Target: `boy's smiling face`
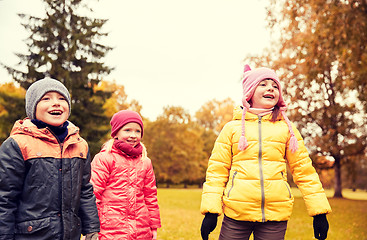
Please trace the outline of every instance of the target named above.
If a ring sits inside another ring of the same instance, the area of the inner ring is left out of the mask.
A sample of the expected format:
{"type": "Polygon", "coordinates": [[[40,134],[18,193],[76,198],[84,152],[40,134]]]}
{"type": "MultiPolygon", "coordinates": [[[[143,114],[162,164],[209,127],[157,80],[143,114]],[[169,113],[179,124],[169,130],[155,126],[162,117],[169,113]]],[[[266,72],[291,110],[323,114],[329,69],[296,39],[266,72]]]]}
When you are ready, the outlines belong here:
{"type": "Polygon", "coordinates": [[[57,92],[52,91],[46,93],[41,99],[38,103],[36,107],[36,119],[41,121],[52,126],[60,126],[68,119],[69,113],[69,106],[67,101],[64,96],[57,92]]]}

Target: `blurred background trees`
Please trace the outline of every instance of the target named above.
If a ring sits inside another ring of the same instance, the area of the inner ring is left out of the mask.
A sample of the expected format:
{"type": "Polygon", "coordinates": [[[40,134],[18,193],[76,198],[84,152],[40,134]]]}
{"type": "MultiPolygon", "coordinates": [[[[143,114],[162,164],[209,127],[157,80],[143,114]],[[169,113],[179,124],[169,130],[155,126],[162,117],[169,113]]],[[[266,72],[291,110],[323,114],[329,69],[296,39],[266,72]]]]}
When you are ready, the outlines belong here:
{"type": "Polygon", "coordinates": [[[198,183],[202,178],[202,174],[200,174],[200,170],[204,164],[206,155],[203,150],[203,142],[201,129],[197,128],[191,121],[191,117],[185,110],[180,107],[171,107],[165,107],[163,114],[159,116],[156,121],[146,124],[145,129],[144,143],[146,143],[149,156],[159,160],[155,162],[155,172],[158,182],[164,182],[168,186],[171,184],[178,184],[182,183],[186,185],[198,183]]]}
{"type": "Polygon", "coordinates": [[[19,119],[22,119],[26,116],[25,111],[25,93],[26,91],[22,88],[16,86],[12,83],[7,83],[0,86],[0,144],[8,137],[11,130],[13,126],[15,121],[19,119]]]}
{"type": "Polygon", "coordinates": [[[228,122],[232,119],[235,102],[232,99],[228,98],[221,101],[215,99],[210,101],[209,101],[198,110],[195,115],[197,121],[199,125],[209,130],[213,130],[217,134],[219,134],[220,130],[223,128],[224,124],[228,122]]]}
{"type": "MultiPolygon", "coordinates": [[[[366,144],[367,131],[366,126],[367,95],[365,94],[367,82],[367,4],[366,0],[352,1],[335,0],[331,1],[313,0],[308,1],[294,0],[270,0],[268,11],[268,25],[273,34],[273,46],[261,55],[246,57],[244,62],[254,67],[266,66],[275,69],[282,80],[291,119],[300,129],[315,166],[325,187],[335,187],[335,197],[342,197],[342,187],[366,189],[367,175],[366,144]]],[[[130,109],[140,112],[143,106],[134,100],[129,101],[124,86],[103,80],[103,76],[107,75],[114,69],[104,64],[103,58],[112,48],[99,44],[98,40],[108,35],[100,30],[107,20],[83,17],[77,14],[79,8],[85,8],[81,0],[61,1],[44,0],[47,14],[45,18],[40,18],[19,14],[30,34],[26,42],[29,50],[27,54],[18,53],[19,63],[18,69],[3,65],[15,79],[14,83],[0,85],[0,142],[8,136],[14,121],[25,117],[24,104],[25,89],[36,80],[48,76],[62,81],[72,94],[72,112],[70,120],[81,128],[81,134],[90,144],[92,156],[99,151],[100,147],[109,137],[109,120],[114,113],[123,109],[130,109]]],[[[154,120],[143,117],[145,126],[143,141],[148,149],[148,154],[153,163],[158,183],[168,186],[179,184],[187,185],[192,184],[201,186],[205,178],[205,170],[215,139],[225,123],[231,120],[234,102],[231,98],[222,100],[212,99],[206,103],[192,116],[184,109],[178,106],[166,106],[163,113],[154,120]]]]}

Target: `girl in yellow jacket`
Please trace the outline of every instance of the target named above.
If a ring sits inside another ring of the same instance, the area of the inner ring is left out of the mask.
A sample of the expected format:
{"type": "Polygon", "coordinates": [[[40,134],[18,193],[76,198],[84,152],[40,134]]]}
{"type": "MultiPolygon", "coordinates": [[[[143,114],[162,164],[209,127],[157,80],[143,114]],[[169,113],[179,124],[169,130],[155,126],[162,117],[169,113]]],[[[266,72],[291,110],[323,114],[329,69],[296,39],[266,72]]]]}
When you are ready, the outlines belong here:
{"type": "Polygon", "coordinates": [[[318,176],[312,164],[300,133],[285,115],[286,104],[283,98],[279,78],[273,70],[266,68],[251,69],[246,65],[242,83],[243,87],[243,106],[239,107],[234,110],[233,120],[226,124],[216,140],[208,165],[202,196],[201,213],[205,215],[201,228],[201,233],[203,240],[208,239],[208,235],[215,229],[218,215],[225,213],[220,234],[219,240],[248,239],[252,233],[255,240],[266,239],[279,240],[284,238],[288,221],[292,211],[294,199],[287,181],[286,170],[286,164],[290,168],[294,181],[302,192],[309,216],[313,216],[314,236],[318,239],[326,239],[329,226],[326,215],[331,209],[318,176]]]}

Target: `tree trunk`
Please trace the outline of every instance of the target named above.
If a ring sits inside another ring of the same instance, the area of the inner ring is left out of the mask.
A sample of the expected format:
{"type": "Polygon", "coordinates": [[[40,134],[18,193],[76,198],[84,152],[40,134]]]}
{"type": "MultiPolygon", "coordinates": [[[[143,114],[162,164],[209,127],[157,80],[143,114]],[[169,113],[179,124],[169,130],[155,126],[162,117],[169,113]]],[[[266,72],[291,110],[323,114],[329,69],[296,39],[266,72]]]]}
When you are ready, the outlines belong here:
{"type": "Polygon", "coordinates": [[[342,188],[341,171],[341,167],[340,158],[339,156],[337,157],[334,156],[335,162],[334,166],[335,178],[334,196],[334,198],[343,198],[342,192],[342,188]]]}

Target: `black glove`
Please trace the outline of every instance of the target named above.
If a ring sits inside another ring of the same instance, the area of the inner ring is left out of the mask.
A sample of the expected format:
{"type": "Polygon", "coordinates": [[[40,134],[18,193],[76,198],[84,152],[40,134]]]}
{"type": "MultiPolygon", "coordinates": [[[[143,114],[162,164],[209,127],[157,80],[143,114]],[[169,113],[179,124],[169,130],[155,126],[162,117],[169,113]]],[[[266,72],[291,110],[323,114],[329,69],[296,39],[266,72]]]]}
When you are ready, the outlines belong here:
{"type": "Polygon", "coordinates": [[[327,238],[327,233],[329,228],[329,224],[326,217],[326,214],[322,214],[312,217],[314,218],[313,221],[314,235],[316,239],[323,240],[327,238]]]}
{"type": "Polygon", "coordinates": [[[216,228],[217,222],[218,214],[208,213],[210,212],[206,213],[204,218],[202,222],[201,229],[201,235],[203,240],[208,240],[208,237],[211,232],[216,228]]]}

